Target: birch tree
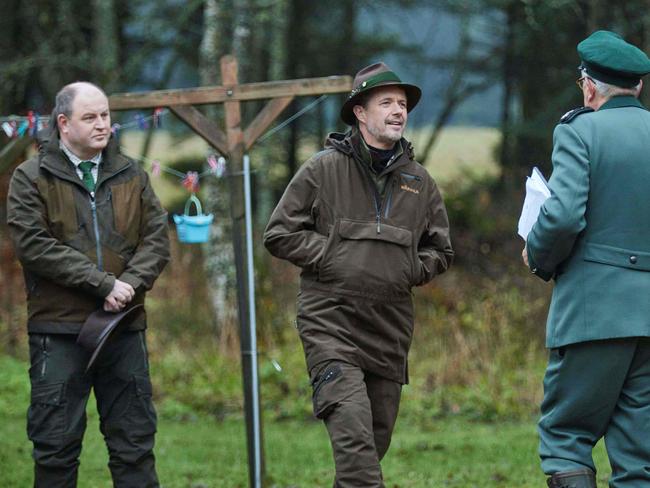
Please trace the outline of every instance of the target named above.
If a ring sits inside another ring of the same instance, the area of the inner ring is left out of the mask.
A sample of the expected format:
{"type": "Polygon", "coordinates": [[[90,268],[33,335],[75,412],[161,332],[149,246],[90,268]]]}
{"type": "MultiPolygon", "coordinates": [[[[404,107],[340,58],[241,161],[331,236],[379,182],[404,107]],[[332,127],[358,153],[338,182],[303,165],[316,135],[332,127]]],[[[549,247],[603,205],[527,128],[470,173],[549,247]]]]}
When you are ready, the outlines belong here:
{"type": "MultiPolygon", "coordinates": [[[[205,205],[208,212],[216,215],[211,230],[210,241],[205,247],[205,259],[209,284],[209,291],[217,329],[222,334],[225,327],[234,328],[236,313],[235,278],[234,259],[231,238],[231,230],[229,204],[228,181],[224,179],[208,178],[206,182],[206,198],[205,205]]],[[[203,36],[200,48],[200,79],[203,86],[220,84],[219,67],[219,58],[224,54],[223,46],[220,42],[222,31],[222,13],[219,0],[204,0],[204,23],[203,36]]],[[[211,110],[208,115],[217,117],[218,110],[211,110]]]]}

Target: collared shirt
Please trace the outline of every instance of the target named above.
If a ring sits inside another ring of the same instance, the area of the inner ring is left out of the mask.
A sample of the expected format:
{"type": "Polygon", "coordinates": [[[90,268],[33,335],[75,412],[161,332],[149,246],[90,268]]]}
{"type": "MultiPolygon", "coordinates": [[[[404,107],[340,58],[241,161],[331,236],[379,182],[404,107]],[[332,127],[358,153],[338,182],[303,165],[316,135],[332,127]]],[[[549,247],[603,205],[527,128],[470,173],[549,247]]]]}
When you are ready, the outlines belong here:
{"type": "Polygon", "coordinates": [[[102,152],[100,152],[94,157],[88,160],[82,159],[77,156],[61,141],[59,141],[60,148],[72,163],[73,164],[80,179],[83,180],[83,172],[79,169],[79,164],[84,161],[91,161],[95,164],[91,171],[94,181],[97,182],[99,165],[101,164],[102,158],[102,152]]]}

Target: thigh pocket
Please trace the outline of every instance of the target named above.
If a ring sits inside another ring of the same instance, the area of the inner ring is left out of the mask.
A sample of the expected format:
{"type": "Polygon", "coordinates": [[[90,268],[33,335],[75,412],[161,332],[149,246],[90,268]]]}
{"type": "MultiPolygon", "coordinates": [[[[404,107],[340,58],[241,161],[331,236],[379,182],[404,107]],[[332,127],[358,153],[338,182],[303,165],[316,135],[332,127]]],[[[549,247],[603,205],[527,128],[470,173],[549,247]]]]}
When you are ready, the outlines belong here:
{"type": "Polygon", "coordinates": [[[31,392],[31,400],[28,412],[28,425],[27,427],[29,439],[33,441],[42,440],[51,440],[61,437],[64,433],[66,428],[65,407],[65,403],[63,398],[65,383],[60,381],[60,383],[50,384],[33,385],[31,392]]]}
{"type": "Polygon", "coordinates": [[[334,410],[341,399],[341,388],[339,386],[342,380],[343,373],[340,365],[335,363],[330,363],[323,368],[312,380],[313,393],[312,398],[314,414],[318,419],[324,419],[334,410]]]}
{"type": "Polygon", "coordinates": [[[127,412],[127,421],[131,424],[137,426],[136,430],[141,434],[150,434],[156,432],[156,422],[157,418],[152,399],[152,386],[149,376],[135,375],[133,377],[134,394],[127,412]]]}

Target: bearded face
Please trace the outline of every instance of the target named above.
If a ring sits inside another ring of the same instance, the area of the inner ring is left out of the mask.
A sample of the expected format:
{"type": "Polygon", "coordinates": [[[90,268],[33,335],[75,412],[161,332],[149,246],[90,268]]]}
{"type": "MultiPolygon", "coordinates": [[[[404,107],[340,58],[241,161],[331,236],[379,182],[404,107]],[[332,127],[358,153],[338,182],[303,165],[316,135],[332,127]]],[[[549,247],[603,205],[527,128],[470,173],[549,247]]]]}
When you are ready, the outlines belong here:
{"type": "Polygon", "coordinates": [[[400,140],[404,131],[408,117],[407,110],[407,99],[404,90],[397,86],[388,86],[375,89],[364,106],[358,105],[353,108],[359,122],[359,128],[367,144],[382,149],[391,149],[395,143],[400,140]]]}

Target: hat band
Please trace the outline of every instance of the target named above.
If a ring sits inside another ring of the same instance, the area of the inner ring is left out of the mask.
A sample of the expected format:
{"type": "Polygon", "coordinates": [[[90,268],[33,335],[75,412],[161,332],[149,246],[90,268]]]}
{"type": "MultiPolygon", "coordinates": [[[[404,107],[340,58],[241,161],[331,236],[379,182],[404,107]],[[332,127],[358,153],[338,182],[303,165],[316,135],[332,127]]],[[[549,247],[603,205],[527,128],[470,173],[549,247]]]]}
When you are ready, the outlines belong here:
{"type": "Polygon", "coordinates": [[[641,78],[640,75],[636,74],[625,75],[624,73],[605,70],[585,61],[582,62],[579,68],[584,69],[589,76],[599,81],[622,88],[633,88],[639,84],[641,78]]]}
{"type": "Polygon", "coordinates": [[[361,83],[352,90],[348,98],[351,98],[360,92],[366,90],[383,83],[388,82],[392,82],[401,83],[401,79],[392,71],[386,71],[378,74],[361,83]]]}

